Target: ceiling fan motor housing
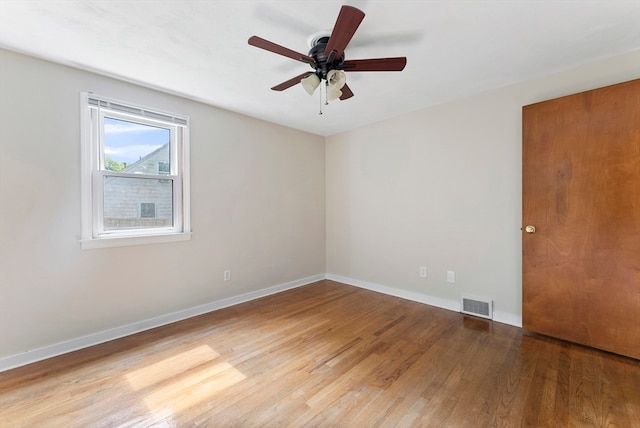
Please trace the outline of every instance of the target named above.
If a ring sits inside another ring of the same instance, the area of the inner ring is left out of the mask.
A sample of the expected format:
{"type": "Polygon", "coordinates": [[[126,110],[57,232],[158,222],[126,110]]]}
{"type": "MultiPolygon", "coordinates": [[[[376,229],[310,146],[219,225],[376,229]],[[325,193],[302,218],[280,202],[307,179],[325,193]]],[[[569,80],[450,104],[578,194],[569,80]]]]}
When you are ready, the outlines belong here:
{"type": "Polygon", "coordinates": [[[327,73],[332,69],[340,70],[342,69],[345,58],[344,52],[339,58],[331,60],[324,54],[330,37],[321,37],[314,41],[315,43],[313,47],[309,50],[308,56],[312,57],[315,62],[313,66],[316,70],[316,74],[323,79],[326,79],[327,73]]]}

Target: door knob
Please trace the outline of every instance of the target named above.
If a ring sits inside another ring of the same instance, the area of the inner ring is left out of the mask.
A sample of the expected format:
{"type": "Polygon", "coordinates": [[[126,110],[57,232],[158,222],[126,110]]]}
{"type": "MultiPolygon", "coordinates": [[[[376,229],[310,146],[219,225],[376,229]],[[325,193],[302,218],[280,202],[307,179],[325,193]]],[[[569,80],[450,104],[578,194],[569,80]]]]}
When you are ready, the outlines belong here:
{"type": "Polygon", "coordinates": [[[535,226],[531,225],[527,225],[525,228],[525,232],[528,233],[535,233],[536,229],[535,226]]]}

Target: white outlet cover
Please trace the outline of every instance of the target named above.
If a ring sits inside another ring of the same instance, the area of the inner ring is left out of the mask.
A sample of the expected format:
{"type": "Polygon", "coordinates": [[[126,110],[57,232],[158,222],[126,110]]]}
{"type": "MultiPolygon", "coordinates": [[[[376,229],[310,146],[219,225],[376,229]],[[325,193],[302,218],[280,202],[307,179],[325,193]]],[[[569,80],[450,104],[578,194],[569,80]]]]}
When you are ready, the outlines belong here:
{"type": "Polygon", "coordinates": [[[421,266],[419,272],[420,277],[425,278],[427,277],[427,267],[425,266],[421,266]]]}
{"type": "Polygon", "coordinates": [[[447,282],[451,283],[455,283],[455,272],[453,271],[447,271],[447,282]]]}

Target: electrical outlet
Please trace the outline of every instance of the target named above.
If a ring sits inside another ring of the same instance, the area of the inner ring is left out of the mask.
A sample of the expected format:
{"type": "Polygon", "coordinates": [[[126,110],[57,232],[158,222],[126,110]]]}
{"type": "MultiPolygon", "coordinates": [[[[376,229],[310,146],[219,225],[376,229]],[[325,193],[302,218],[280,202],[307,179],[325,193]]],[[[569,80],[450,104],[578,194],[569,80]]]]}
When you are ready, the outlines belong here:
{"type": "Polygon", "coordinates": [[[421,266],[419,270],[419,276],[423,278],[426,278],[427,276],[427,267],[425,266],[421,266]]]}
{"type": "Polygon", "coordinates": [[[455,272],[453,271],[447,271],[447,282],[450,283],[455,283],[455,272]]]}
{"type": "Polygon", "coordinates": [[[231,270],[225,270],[223,274],[223,277],[224,281],[229,281],[231,278],[231,270]]]}

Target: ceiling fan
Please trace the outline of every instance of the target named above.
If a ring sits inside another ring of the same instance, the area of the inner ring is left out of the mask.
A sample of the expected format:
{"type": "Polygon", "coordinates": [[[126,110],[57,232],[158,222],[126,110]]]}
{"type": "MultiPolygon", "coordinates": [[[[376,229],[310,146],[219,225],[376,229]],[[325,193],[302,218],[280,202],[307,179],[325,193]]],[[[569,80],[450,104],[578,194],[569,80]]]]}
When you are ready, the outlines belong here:
{"type": "Polygon", "coordinates": [[[387,71],[402,71],[406,64],[406,57],[377,58],[369,59],[346,60],[344,51],[365,16],[364,12],[352,6],[344,5],[341,9],[332,31],[329,35],[321,33],[310,39],[311,48],[308,55],[303,54],[256,36],[249,37],[248,43],[253,46],[305,63],[309,64],[313,70],[298,75],[271,88],[275,91],[282,91],[300,83],[311,96],[320,84],[325,81],[326,95],[326,101],[335,99],[346,100],[354,95],[346,83],[346,72],[387,71]]]}

